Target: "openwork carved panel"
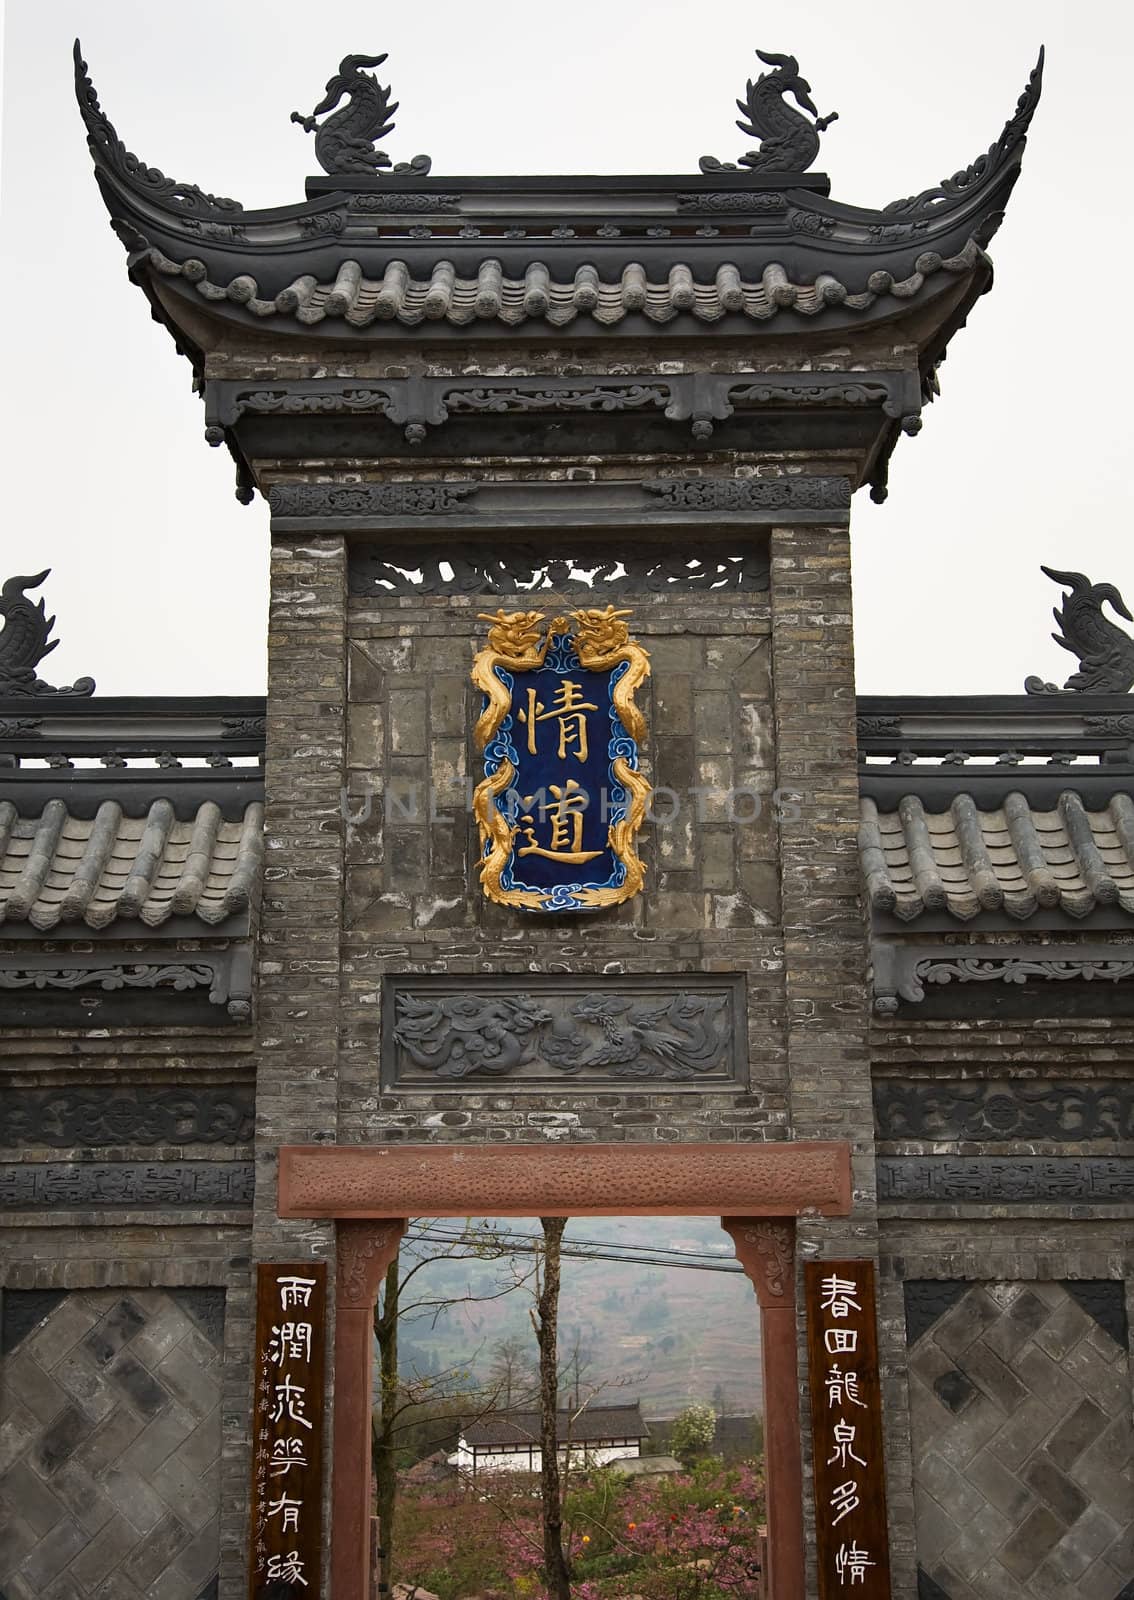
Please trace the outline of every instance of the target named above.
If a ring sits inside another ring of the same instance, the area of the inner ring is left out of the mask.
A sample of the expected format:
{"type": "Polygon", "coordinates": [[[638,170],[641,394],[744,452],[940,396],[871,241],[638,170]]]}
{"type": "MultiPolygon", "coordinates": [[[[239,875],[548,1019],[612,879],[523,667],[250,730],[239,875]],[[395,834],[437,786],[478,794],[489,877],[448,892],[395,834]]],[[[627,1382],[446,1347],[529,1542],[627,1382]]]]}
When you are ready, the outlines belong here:
{"type": "Polygon", "coordinates": [[[251,1086],[226,1088],[139,1088],[118,1085],[99,1089],[67,1086],[54,1089],[0,1089],[0,1142],[11,1148],[46,1145],[58,1147],[171,1144],[243,1144],[251,1142],[254,1130],[254,1092],[251,1086]]]}
{"type": "Polygon", "coordinates": [[[717,1215],[745,1216],[846,1215],[851,1202],[849,1145],[835,1142],[802,1141],[775,1145],[499,1145],[339,1147],[281,1146],[278,1213],[281,1217],[396,1218],[417,1215],[717,1215]]]}
{"type": "Polygon", "coordinates": [[[694,548],[679,552],[644,543],[606,541],[601,549],[580,547],[563,556],[550,556],[546,544],[450,543],[390,549],[390,544],[352,546],[349,573],[350,593],[374,598],[442,594],[516,594],[552,591],[559,595],[696,593],[702,591],[767,591],[769,580],[768,550],[705,543],[697,538],[694,548]]]}
{"type": "Polygon", "coordinates": [[[458,1087],[470,1080],[501,1079],[560,1090],[570,1083],[625,1085],[637,1081],[727,1088],[746,1082],[746,1042],[743,975],[689,975],[679,978],[571,976],[560,975],[390,978],[386,984],[383,1009],[382,1081],[387,1087],[458,1087]]]}
{"type": "Polygon", "coordinates": [[[873,1089],[877,1135],[882,1139],[919,1139],[928,1141],[1041,1139],[1064,1142],[1079,1142],[1093,1139],[1126,1140],[1134,1138],[1134,1079],[1077,1082],[1036,1080],[918,1080],[906,1081],[876,1080],[873,1089]]]}

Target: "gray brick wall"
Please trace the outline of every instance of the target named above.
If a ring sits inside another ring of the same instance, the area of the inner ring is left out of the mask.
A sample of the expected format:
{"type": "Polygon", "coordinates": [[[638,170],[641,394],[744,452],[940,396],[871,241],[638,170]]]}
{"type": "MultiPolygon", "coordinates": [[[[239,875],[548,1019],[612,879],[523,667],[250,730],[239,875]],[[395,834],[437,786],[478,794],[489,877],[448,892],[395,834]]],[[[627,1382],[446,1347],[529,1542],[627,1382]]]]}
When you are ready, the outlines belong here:
{"type": "MultiPolygon", "coordinates": [[[[1080,1301],[1073,1285],[995,1281],[932,1285],[945,1309],[916,1338],[908,1351],[918,1558],[921,1569],[949,1600],[1022,1600],[1032,1596],[1116,1600],[1134,1571],[1134,1444],[1125,1320],[1091,1313],[1121,1296],[1121,1286],[1110,1280],[1080,1301]]],[[[912,1299],[919,1285],[907,1285],[907,1297],[912,1299]]]]}
{"type": "Polygon", "coordinates": [[[210,1592],[218,1570],[224,1291],[206,1288],[132,1289],[7,1290],[3,1306],[3,1360],[0,1366],[0,1591],[10,1600],[194,1600],[210,1592]]]}

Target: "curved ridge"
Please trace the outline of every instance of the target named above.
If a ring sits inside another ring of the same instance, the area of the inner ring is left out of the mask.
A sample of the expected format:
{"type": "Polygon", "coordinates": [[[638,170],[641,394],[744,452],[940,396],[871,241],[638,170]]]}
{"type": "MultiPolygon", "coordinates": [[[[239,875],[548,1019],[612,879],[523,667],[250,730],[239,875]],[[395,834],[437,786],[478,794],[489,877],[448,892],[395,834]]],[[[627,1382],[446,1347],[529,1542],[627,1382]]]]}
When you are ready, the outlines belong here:
{"type": "Polygon", "coordinates": [[[158,169],[148,166],[128,150],[102,109],[82,53],[80,40],[76,38],[73,48],[76,98],[87,133],[89,147],[96,166],[106,166],[128,185],[152,199],[169,204],[179,214],[230,216],[241,213],[244,208],[235,200],[206,193],[196,185],[183,183],[168,177],[158,169]]]}
{"type": "Polygon", "coordinates": [[[1008,167],[1013,156],[1022,155],[1028,130],[1041,96],[1045,50],[1041,45],[1036,63],[1019,98],[1014,112],[991,147],[967,166],[917,195],[891,202],[883,208],[883,215],[905,217],[931,214],[952,204],[967,200],[991,183],[1008,167]]]}

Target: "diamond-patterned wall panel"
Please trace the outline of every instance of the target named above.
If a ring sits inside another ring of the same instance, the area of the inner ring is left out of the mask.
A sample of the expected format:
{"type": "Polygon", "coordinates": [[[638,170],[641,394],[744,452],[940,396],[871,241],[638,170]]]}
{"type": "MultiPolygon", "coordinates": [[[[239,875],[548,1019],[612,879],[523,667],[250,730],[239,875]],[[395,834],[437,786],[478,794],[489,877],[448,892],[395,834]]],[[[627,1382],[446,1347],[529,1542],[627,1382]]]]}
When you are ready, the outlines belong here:
{"type": "Polygon", "coordinates": [[[1134,1425],[1131,1420],[1127,1348],[1060,1283],[972,1283],[952,1305],[920,1333],[909,1353],[918,1558],[929,1592],[954,1600],[1117,1600],[1134,1573],[1134,1425]]]}
{"type": "MultiPolygon", "coordinates": [[[[216,1339],[213,1303],[203,1301],[203,1323],[194,1314],[193,1291],[115,1290],[71,1293],[53,1305],[5,1356],[0,1373],[0,1593],[8,1600],[195,1600],[209,1590],[218,1568],[221,1349],[216,1339]]],[[[5,1294],[5,1318],[22,1325],[18,1292],[5,1294]]]]}

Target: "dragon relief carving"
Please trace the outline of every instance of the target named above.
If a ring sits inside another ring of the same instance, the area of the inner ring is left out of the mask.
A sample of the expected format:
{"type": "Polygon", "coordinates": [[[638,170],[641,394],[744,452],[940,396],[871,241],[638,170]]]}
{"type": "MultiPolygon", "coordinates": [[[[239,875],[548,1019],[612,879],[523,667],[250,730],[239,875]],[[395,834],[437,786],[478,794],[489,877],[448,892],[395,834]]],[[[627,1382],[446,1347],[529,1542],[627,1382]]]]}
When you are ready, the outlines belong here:
{"type": "Polygon", "coordinates": [[[333,176],[349,174],[374,176],[378,169],[391,168],[396,173],[429,174],[432,160],[426,155],[415,155],[410,162],[393,166],[389,156],[374,146],[394,129],[393,115],[399,103],[390,101],[390,87],[380,85],[374,73],[362,69],[381,66],[387,59],[385,52],[377,56],[347,55],[341,61],[337,72],[328,80],[324,97],[309,116],[293,111],[291,120],[315,135],[315,155],[324,171],[333,176]],[[316,119],[329,111],[330,115],[320,125],[316,119]],[[348,104],[336,110],[345,95],[348,104]]]}
{"type": "Polygon", "coordinates": [[[1080,670],[1069,677],[1062,689],[1036,676],[1026,678],[1024,687],[1027,694],[1086,693],[1127,693],[1134,685],[1134,639],[1102,613],[1103,604],[1109,604],[1118,615],[1132,622],[1134,618],[1117,588],[1111,584],[1094,584],[1081,573],[1060,571],[1041,565],[1042,572],[1071,591],[1063,599],[1062,607],[1053,609],[1053,616],[1061,631],[1052,635],[1055,642],[1078,658],[1080,670]]]}
{"type": "Polygon", "coordinates": [[[44,599],[34,602],[28,599],[25,591],[39,587],[49,575],[51,569],[45,569],[38,574],[12,577],[5,582],[0,590],[0,616],[5,620],[0,635],[0,695],[25,697],[52,694],[66,694],[85,697],[94,693],[95,683],[91,677],[82,677],[69,687],[57,688],[37,678],[36,667],[60,642],[50,637],[56,618],[46,616],[44,599]]]}
{"type": "Polygon", "coordinates": [[[819,152],[819,136],[838,116],[837,111],[821,118],[811,98],[810,85],[801,75],[796,57],[757,50],[757,57],[774,70],[747,82],[745,98],[735,103],[742,114],[736,125],[745,135],[761,140],[759,148],[740,157],[738,164],[722,163],[712,156],[702,156],[699,163],[702,173],[734,171],[741,165],[754,172],[802,173],[812,165],[819,152]],[[786,103],[788,93],[796,100],[798,110],[786,103]]]}
{"type": "Polygon", "coordinates": [[[393,1039],[402,1060],[441,1079],[461,1079],[471,1076],[503,1076],[538,1062],[568,1076],[597,1072],[620,1079],[688,1080],[719,1072],[731,1046],[728,998],[722,993],[671,992],[652,998],[594,991],[560,1003],[550,996],[467,994],[437,996],[398,991],[393,1039]]]}

